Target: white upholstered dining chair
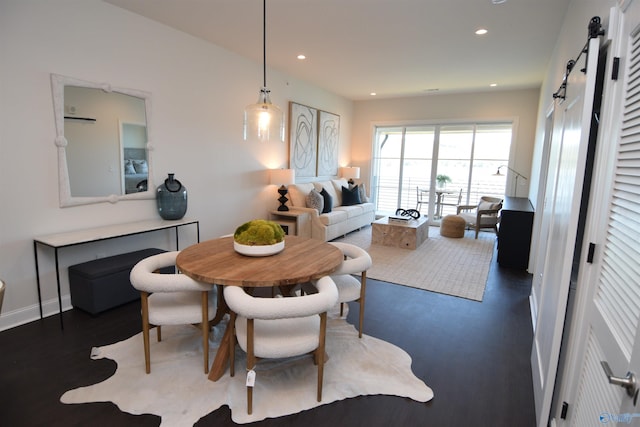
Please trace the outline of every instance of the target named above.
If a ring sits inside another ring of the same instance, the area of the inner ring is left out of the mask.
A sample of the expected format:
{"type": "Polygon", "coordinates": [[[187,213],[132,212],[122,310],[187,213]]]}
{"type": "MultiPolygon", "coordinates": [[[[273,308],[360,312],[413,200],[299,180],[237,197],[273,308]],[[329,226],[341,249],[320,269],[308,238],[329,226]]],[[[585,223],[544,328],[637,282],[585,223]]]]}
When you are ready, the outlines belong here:
{"type": "Polygon", "coordinates": [[[230,366],[230,375],[235,376],[235,362],[234,358],[236,341],[247,354],[247,412],[251,415],[253,404],[253,386],[249,381],[251,376],[255,376],[254,368],[257,358],[285,358],[313,353],[318,370],[317,383],[317,400],[321,402],[325,354],[325,342],[327,319],[327,311],[337,303],[338,291],[332,279],[326,275],[313,283],[319,292],[302,296],[269,298],[254,297],[246,293],[240,286],[225,286],[224,293],[226,302],[231,311],[230,324],[233,329],[229,342],[230,366]]]}
{"type": "Polygon", "coordinates": [[[216,313],[216,292],[212,285],[196,281],[183,274],[176,273],[170,274],[161,274],[159,270],[169,267],[175,267],[175,260],[180,251],[173,251],[159,254],[143,259],[134,266],[130,274],[131,283],[141,293],[141,310],[146,374],[150,373],[150,354],[149,331],[151,327],[155,326],[157,330],[157,340],[161,341],[161,325],[199,324],[201,328],[204,364],[204,372],[208,374],[209,364],[209,323],[216,313]]]}
{"type": "Polygon", "coordinates": [[[363,249],[355,245],[341,242],[328,242],[341,250],[344,256],[344,260],[340,266],[331,276],[337,287],[339,296],[338,301],[340,304],[340,316],[343,316],[343,308],[345,303],[351,301],[358,302],[360,307],[359,314],[359,337],[362,338],[365,305],[366,283],[367,271],[372,265],[372,260],[369,254],[363,249]],[[360,275],[359,280],[352,275],[360,275]]]}

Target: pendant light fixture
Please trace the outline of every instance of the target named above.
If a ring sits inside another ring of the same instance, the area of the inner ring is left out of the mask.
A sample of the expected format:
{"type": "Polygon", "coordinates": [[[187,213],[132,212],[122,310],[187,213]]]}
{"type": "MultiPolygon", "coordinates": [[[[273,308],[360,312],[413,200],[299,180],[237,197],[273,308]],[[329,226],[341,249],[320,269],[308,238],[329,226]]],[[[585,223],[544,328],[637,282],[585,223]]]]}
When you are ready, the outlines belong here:
{"type": "Polygon", "coordinates": [[[244,140],[251,140],[255,139],[266,142],[273,140],[284,142],[285,125],[284,124],[284,116],[281,110],[270,102],[270,91],[267,87],[266,78],[266,0],[263,0],[263,85],[261,89],[257,103],[249,105],[244,109],[244,124],[243,128],[244,140]]]}

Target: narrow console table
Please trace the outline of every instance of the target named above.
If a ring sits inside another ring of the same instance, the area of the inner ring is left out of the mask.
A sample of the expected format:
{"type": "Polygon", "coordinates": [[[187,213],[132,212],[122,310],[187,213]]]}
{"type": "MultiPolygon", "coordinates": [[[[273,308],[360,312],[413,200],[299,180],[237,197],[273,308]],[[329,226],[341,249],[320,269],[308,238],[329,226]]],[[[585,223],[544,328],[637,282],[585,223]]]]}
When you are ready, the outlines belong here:
{"type": "Polygon", "coordinates": [[[52,234],[34,238],[33,242],[35,262],[40,318],[43,318],[42,300],[38,258],[38,245],[54,249],[57,286],[57,292],[59,307],[59,315],[61,328],[63,328],[62,309],[58,253],[59,249],[99,241],[169,229],[174,229],[176,238],[176,250],[179,250],[179,237],[178,228],[184,226],[192,224],[196,226],[197,241],[200,242],[199,220],[183,219],[170,221],[158,219],[156,220],[148,220],[107,226],[82,230],[52,234]]]}

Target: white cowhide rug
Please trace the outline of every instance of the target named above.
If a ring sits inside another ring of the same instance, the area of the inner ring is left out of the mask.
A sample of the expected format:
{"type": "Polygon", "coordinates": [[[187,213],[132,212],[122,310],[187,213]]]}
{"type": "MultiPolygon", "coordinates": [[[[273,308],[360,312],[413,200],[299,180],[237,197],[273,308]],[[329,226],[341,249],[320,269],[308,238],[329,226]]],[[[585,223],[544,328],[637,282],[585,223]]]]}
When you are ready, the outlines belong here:
{"type": "MultiPolygon", "coordinates": [[[[191,426],[202,417],[224,405],[230,406],[233,422],[245,423],[292,414],[321,405],[356,396],[381,394],[407,397],[419,402],[429,401],[434,395],[431,389],[411,372],[411,357],[400,348],[381,340],[365,335],[359,340],[355,327],[333,314],[328,325],[326,344],[329,359],[325,366],[322,403],[316,402],[316,387],[317,369],[310,356],[280,361],[261,360],[258,365],[253,402],[253,414],[248,416],[246,407],[245,366],[245,354],[238,348],[236,354],[236,374],[232,379],[227,372],[218,382],[209,381],[202,368],[201,334],[192,326],[163,326],[163,341],[159,343],[155,341],[155,332],[151,332],[151,374],[145,374],[141,333],[115,344],[92,349],[91,359],[109,358],[118,364],[115,374],[101,383],[68,391],[61,397],[60,401],[67,404],[112,401],[120,410],[133,414],[154,414],[162,417],[161,426],[191,426]]],[[[215,354],[227,320],[215,327],[211,344],[211,359],[215,354]]]]}

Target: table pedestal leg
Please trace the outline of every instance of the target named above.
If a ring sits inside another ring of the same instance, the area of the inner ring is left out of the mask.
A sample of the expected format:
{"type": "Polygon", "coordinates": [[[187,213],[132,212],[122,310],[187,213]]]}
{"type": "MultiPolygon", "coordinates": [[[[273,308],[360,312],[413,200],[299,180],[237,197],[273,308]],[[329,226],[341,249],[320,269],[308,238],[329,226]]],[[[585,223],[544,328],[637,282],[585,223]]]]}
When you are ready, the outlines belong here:
{"type": "Polygon", "coordinates": [[[212,381],[216,381],[221,378],[225,371],[226,371],[229,360],[229,340],[231,339],[232,327],[228,323],[224,334],[221,340],[214,360],[211,366],[209,374],[208,379],[212,381]]]}
{"type": "Polygon", "coordinates": [[[223,319],[225,314],[229,313],[229,310],[224,299],[223,290],[223,285],[216,285],[217,289],[217,308],[215,317],[209,322],[209,326],[212,327],[216,325],[223,319]]]}

